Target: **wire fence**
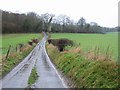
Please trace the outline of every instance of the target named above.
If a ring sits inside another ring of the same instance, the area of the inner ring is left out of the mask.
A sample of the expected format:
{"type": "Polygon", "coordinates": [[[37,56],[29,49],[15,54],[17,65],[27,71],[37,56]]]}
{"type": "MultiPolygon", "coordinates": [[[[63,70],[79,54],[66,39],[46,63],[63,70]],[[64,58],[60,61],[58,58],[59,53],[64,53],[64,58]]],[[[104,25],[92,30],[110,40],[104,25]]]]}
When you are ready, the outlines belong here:
{"type": "Polygon", "coordinates": [[[9,55],[13,53],[21,52],[23,47],[26,45],[24,44],[19,44],[15,46],[9,45],[9,47],[4,47],[0,49],[1,50],[1,54],[5,56],[3,57],[6,59],[8,59],[9,55]]]}

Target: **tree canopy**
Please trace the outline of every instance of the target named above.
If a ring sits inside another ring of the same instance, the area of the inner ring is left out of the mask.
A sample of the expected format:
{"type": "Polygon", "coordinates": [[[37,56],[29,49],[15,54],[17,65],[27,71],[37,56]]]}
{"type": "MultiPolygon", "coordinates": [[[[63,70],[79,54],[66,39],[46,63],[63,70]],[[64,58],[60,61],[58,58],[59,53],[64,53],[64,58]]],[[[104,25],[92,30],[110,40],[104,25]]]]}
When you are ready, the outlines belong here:
{"type": "Polygon", "coordinates": [[[71,33],[105,33],[111,31],[109,32],[113,31],[111,32],[116,31],[118,31],[118,27],[112,28],[102,27],[97,24],[97,23],[92,21],[91,23],[87,23],[85,18],[81,17],[76,23],[74,20],[70,19],[70,17],[66,15],[62,15],[56,16],[53,14],[46,13],[44,14],[39,15],[34,12],[30,12],[26,14],[21,14],[4,11],[2,11],[2,33],[36,33],[44,31],[59,32],[66,33],[64,32],[71,33]]]}

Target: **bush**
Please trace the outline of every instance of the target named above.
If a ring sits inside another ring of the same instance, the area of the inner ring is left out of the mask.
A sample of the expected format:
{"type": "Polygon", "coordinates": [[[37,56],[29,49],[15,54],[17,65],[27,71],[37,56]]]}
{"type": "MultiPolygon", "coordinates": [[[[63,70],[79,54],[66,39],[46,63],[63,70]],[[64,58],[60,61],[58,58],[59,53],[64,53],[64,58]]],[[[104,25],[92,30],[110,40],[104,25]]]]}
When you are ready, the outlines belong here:
{"type": "Polygon", "coordinates": [[[73,41],[68,39],[48,39],[48,43],[51,44],[51,42],[54,46],[58,46],[57,47],[60,52],[63,51],[66,46],[73,46],[73,41]]]}
{"type": "Polygon", "coordinates": [[[36,44],[38,43],[38,39],[32,39],[32,42],[36,44]]]}
{"type": "Polygon", "coordinates": [[[33,44],[33,42],[32,41],[28,41],[28,44],[32,46],[33,44]]]}

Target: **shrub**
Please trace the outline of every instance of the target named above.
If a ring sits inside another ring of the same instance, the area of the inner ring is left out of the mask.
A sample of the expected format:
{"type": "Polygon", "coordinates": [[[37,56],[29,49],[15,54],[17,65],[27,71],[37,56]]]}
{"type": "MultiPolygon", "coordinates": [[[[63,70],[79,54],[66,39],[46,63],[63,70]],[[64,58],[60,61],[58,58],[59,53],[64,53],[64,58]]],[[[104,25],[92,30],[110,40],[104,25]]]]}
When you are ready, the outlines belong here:
{"type": "Polygon", "coordinates": [[[36,44],[38,43],[38,39],[32,39],[32,42],[36,44]]]}
{"type": "Polygon", "coordinates": [[[48,43],[51,44],[51,42],[54,46],[58,46],[57,47],[60,52],[63,51],[66,46],[73,46],[73,41],[68,39],[48,39],[48,43]]]}
{"type": "Polygon", "coordinates": [[[32,46],[33,44],[33,42],[32,41],[28,41],[28,44],[32,46]]]}

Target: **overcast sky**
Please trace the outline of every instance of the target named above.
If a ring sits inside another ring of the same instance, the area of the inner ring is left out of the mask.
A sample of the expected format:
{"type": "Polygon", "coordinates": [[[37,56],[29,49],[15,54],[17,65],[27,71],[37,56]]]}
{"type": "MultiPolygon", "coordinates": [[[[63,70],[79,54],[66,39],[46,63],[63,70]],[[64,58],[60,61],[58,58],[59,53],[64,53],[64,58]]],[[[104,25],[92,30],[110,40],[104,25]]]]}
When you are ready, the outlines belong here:
{"type": "Polygon", "coordinates": [[[0,0],[0,9],[13,12],[22,13],[30,12],[32,11],[37,13],[38,14],[42,14],[47,12],[50,13],[57,15],[64,14],[68,16],[72,19],[77,21],[79,19],[82,17],[84,17],[88,23],[92,21],[97,22],[99,25],[109,27],[114,27],[118,25],[118,1],[120,0],[0,0]]]}

